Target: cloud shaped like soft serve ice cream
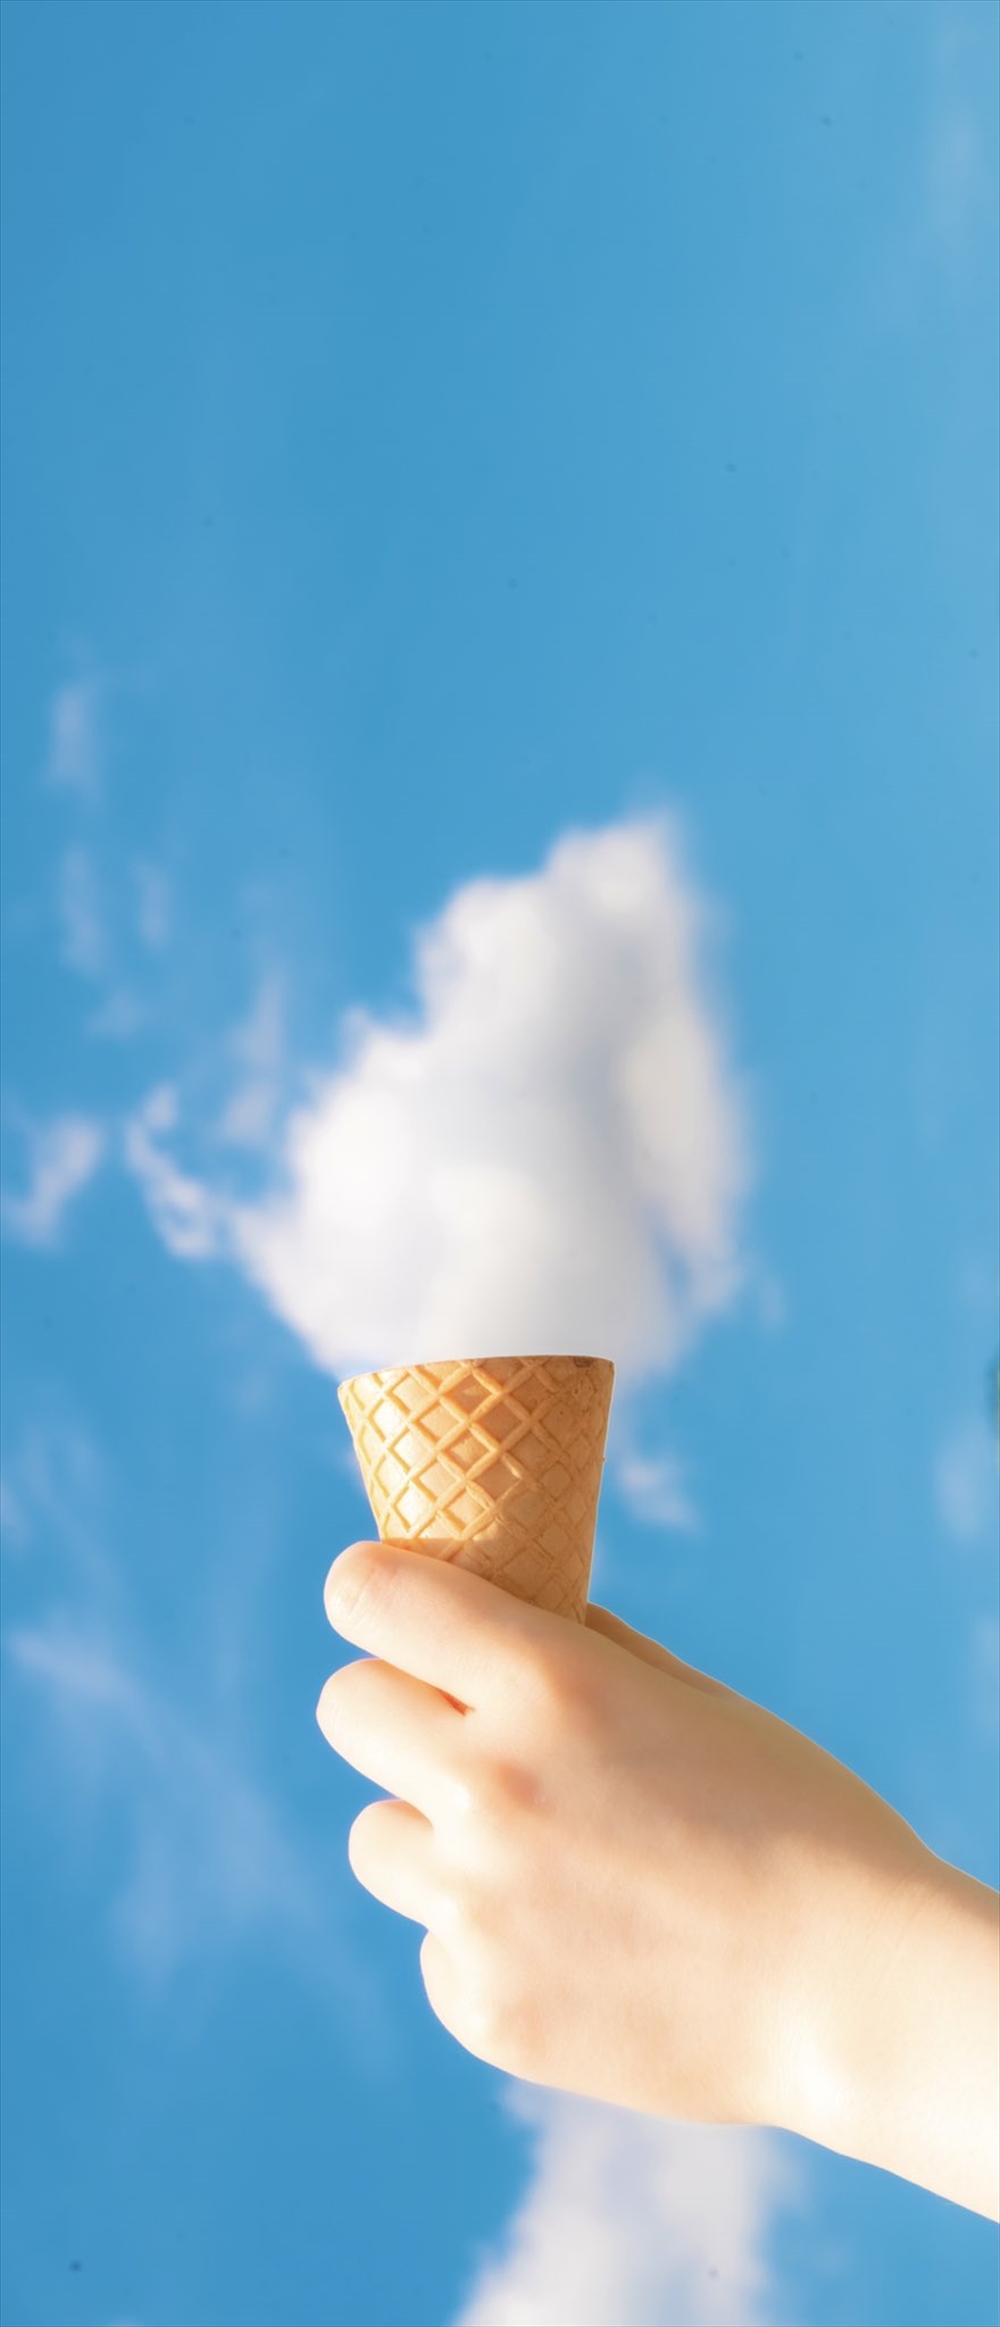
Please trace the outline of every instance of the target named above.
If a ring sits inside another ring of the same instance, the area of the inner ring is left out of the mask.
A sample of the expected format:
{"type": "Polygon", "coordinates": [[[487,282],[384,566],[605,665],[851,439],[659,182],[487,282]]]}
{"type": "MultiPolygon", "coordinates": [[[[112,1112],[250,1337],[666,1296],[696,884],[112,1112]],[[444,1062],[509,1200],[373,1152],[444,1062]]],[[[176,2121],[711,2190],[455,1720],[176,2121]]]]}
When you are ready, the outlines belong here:
{"type": "Polygon", "coordinates": [[[632,1375],[668,1364],[703,1317],[727,1303],[737,1282],[736,1220],[749,1169],[743,1110],[704,984],[705,909],[683,869],[675,827],[663,818],[562,838],[538,873],[518,879],[476,881],[460,888],[417,944],[415,1018],[395,1026],[356,1018],[348,1063],[315,1084],[286,1127],[283,1191],[232,1212],[229,1232],[243,1266],[323,1367],[336,1374],[406,1358],[500,1350],[600,1351],[632,1375]]]}

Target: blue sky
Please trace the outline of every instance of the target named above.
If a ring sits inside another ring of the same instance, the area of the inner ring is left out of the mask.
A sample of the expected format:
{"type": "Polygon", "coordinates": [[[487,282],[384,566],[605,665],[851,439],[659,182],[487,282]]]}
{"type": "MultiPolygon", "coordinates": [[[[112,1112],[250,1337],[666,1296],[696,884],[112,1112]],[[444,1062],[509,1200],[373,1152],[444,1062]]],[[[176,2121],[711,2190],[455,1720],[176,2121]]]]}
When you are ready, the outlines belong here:
{"type": "Polygon", "coordinates": [[[352,1884],[343,1842],[366,1789],[322,1745],[312,1713],[336,1650],[320,1608],[328,1561],[367,1522],[333,1395],[337,1371],[452,1317],[592,1334],[621,1364],[594,1589],[628,1618],[808,1730],[890,1796],[936,1850],[997,1881],[996,1476],[986,1377],[997,1348],[996,12],[977,0],[904,4],[224,5],[8,0],[4,10],[3,1476],[7,2327],[859,2327],[986,2327],[996,2308],[996,2238],[984,2223],[900,2182],[784,2139],[662,2127],[513,2086],[458,2051],[423,2003],[414,1938],[352,1884]],[[612,1139],[609,1090],[640,1026],[648,1067],[612,1139]],[[482,1224],[532,1259],[501,1284],[482,1224]]]}

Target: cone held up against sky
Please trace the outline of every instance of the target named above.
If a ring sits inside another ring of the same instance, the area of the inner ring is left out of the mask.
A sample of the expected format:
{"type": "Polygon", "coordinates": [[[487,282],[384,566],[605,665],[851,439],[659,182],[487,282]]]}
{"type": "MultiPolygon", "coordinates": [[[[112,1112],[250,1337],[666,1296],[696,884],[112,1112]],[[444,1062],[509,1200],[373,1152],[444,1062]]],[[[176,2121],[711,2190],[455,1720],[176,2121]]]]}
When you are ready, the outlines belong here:
{"type": "Polygon", "coordinates": [[[906,2185],[772,2136],[668,2125],[509,2084],[459,2051],[425,2009],[413,1936],[353,1883],[343,1839],[368,1790],[324,1748],[312,1715],[333,1655],[321,1587],[334,1553],[373,1525],[334,1385],[363,1371],[485,1353],[595,1355],[617,1368],[592,1589],[627,1619],[818,1738],[889,1797],[938,1851],[996,1880],[996,1455],[986,1381],[997,1350],[995,404],[996,18],[972,0],[905,10],[802,4],[281,6],[8,0],[2,12],[5,612],[1,1153],[6,2069],[4,2318],[26,2327],[652,2327],[980,2326],[996,2301],[989,2228],[906,2185]]]}
{"type": "Polygon", "coordinates": [[[354,1377],[339,1393],[381,1538],[411,1541],[469,1568],[534,1604],[582,1622],[585,1615],[614,1373],[607,1359],[550,1356],[439,1363],[354,1377]]]}

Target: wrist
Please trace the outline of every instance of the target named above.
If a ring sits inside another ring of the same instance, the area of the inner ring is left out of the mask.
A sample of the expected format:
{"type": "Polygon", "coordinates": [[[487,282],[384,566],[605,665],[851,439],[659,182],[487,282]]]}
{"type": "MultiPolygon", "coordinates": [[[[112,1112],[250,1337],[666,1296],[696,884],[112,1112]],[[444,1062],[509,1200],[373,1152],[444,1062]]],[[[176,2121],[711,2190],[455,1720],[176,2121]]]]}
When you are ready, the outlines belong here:
{"type": "Polygon", "coordinates": [[[800,2011],[792,2092],[795,2131],[832,2149],[885,2168],[986,2213],[997,2212],[997,2097],[1000,2006],[996,1894],[933,1854],[904,1828],[908,1842],[891,1871],[854,1870],[831,1885],[837,1910],[826,1920],[814,2009],[800,2011]]]}

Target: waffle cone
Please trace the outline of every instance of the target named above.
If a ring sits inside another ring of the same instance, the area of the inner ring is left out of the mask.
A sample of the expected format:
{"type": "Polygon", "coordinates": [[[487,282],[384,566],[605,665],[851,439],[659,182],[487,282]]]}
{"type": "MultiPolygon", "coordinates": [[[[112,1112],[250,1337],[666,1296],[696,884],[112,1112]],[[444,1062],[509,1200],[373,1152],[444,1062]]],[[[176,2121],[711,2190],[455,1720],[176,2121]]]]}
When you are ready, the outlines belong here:
{"type": "Polygon", "coordinates": [[[545,1356],[444,1361],[371,1373],[344,1382],[338,1391],[381,1539],[419,1543],[423,1551],[472,1569],[526,1601],[582,1621],[585,1613],[614,1372],[610,1361],[585,1357],[545,1356]]]}

